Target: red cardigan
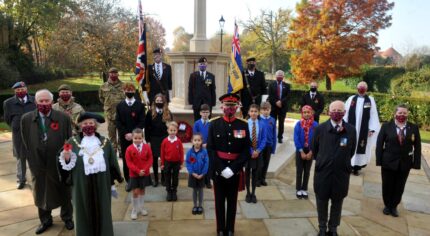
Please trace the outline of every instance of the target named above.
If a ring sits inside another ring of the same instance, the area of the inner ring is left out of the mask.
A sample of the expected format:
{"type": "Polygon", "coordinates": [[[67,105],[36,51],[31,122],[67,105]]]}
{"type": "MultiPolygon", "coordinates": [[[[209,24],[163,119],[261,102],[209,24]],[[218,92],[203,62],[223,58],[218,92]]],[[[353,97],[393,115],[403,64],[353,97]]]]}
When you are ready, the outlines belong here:
{"type": "Polygon", "coordinates": [[[125,157],[127,162],[127,165],[129,169],[129,176],[132,177],[139,177],[139,174],[140,170],[144,170],[145,172],[144,176],[149,176],[150,174],[150,166],[151,168],[153,162],[153,158],[151,149],[148,144],[143,144],[142,147],[142,151],[139,153],[136,147],[132,144],[127,148],[125,157]]]}
{"type": "Polygon", "coordinates": [[[163,166],[165,160],[171,162],[180,162],[181,166],[184,160],[184,151],[182,143],[178,137],[177,140],[172,143],[168,140],[168,136],[162,141],[161,146],[161,165],[163,166]]]}

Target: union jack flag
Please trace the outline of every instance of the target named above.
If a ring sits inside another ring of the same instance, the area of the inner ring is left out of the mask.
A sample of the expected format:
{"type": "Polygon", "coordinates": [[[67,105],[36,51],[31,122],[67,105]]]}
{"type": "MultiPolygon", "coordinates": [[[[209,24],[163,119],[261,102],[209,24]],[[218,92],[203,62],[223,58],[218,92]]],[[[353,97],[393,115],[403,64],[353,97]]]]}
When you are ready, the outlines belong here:
{"type": "Polygon", "coordinates": [[[144,22],[144,18],[142,10],[141,0],[139,0],[138,4],[139,24],[139,42],[137,50],[136,66],[135,70],[136,80],[140,86],[142,81],[145,77],[145,72],[147,64],[146,41],[146,25],[144,22]]]}

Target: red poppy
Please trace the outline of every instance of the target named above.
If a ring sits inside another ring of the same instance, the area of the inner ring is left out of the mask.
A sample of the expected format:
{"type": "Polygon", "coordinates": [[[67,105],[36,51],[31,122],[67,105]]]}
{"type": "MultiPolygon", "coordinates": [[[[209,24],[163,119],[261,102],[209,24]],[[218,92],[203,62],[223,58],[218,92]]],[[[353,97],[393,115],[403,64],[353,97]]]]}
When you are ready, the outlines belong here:
{"type": "Polygon", "coordinates": [[[355,101],[351,101],[351,105],[349,106],[354,107],[355,105],[355,101]]]}
{"type": "Polygon", "coordinates": [[[189,162],[193,164],[197,161],[196,160],[192,155],[189,160],[191,161],[189,162]]]}
{"type": "Polygon", "coordinates": [[[131,115],[133,118],[137,115],[136,114],[135,112],[132,112],[131,115]]]}
{"type": "Polygon", "coordinates": [[[71,151],[72,147],[72,145],[71,144],[66,142],[63,147],[63,150],[66,151],[71,151]]]}
{"type": "Polygon", "coordinates": [[[55,131],[59,129],[59,125],[58,122],[53,122],[50,124],[50,128],[55,131]]]}

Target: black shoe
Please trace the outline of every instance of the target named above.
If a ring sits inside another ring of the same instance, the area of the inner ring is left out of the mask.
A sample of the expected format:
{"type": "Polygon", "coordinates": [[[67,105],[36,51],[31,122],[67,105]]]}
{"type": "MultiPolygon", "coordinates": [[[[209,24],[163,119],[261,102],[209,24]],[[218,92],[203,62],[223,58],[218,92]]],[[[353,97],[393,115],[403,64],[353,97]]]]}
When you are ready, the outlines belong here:
{"type": "Polygon", "coordinates": [[[155,180],[153,184],[153,187],[157,187],[158,185],[158,180],[155,180]]]}
{"type": "Polygon", "coordinates": [[[198,214],[198,208],[197,207],[193,207],[192,212],[193,216],[194,215],[198,214]]]}
{"type": "Polygon", "coordinates": [[[278,138],[278,143],[283,143],[283,142],[282,138],[278,138]]]}
{"type": "Polygon", "coordinates": [[[333,232],[329,231],[326,233],[326,235],[331,236],[338,236],[337,232],[333,232]]]}
{"type": "Polygon", "coordinates": [[[254,194],[252,195],[251,196],[251,202],[253,203],[257,203],[257,199],[255,194],[254,194]]]}
{"type": "Polygon", "coordinates": [[[177,201],[177,196],[176,192],[172,192],[171,199],[173,201],[177,201]]]}
{"type": "Polygon", "coordinates": [[[399,213],[396,208],[392,208],[391,211],[391,215],[394,217],[399,217],[399,213]]]}
{"type": "Polygon", "coordinates": [[[131,190],[131,185],[128,183],[126,183],[125,187],[125,191],[128,192],[132,191],[131,190]]]}
{"type": "Polygon", "coordinates": [[[25,188],[25,183],[22,182],[17,184],[17,189],[19,189],[20,190],[25,188]]]}
{"type": "Polygon", "coordinates": [[[353,170],[353,175],[358,176],[360,175],[359,170],[353,170]]]}
{"type": "Polygon", "coordinates": [[[259,180],[256,184],[256,187],[261,187],[261,182],[259,180]]]}
{"type": "Polygon", "coordinates": [[[300,190],[296,191],[296,196],[298,199],[302,199],[303,197],[303,196],[300,190]]]}
{"type": "Polygon", "coordinates": [[[74,222],[71,220],[66,220],[65,222],[65,226],[67,230],[71,230],[74,229],[74,222]]]}
{"type": "Polygon", "coordinates": [[[251,203],[251,195],[248,193],[246,196],[245,200],[247,203],[251,203]]]}
{"type": "Polygon", "coordinates": [[[219,231],[218,233],[217,231],[217,236],[224,236],[224,235],[223,231],[219,231]]]}
{"type": "Polygon", "coordinates": [[[167,192],[166,199],[168,202],[172,201],[172,193],[171,192],[167,192]]]}
{"type": "Polygon", "coordinates": [[[230,236],[234,236],[234,232],[230,231],[229,230],[227,235],[230,236]]]}
{"type": "Polygon", "coordinates": [[[318,236],[326,236],[327,234],[327,232],[325,231],[319,231],[318,236]]]}
{"type": "Polygon", "coordinates": [[[201,215],[203,212],[203,208],[202,207],[198,207],[197,210],[197,214],[201,215]]]}
{"type": "Polygon", "coordinates": [[[208,189],[212,189],[212,185],[213,184],[209,183],[207,184],[206,185],[207,190],[208,189]]]}
{"type": "Polygon", "coordinates": [[[261,182],[262,187],[263,186],[267,186],[268,185],[266,181],[264,180],[262,181],[261,182]]]}
{"type": "Polygon", "coordinates": [[[308,199],[308,195],[307,191],[303,190],[302,191],[302,198],[304,199],[308,199]]]}
{"type": "Polygon", "coordinates": [[[384,207],[383,212],[384,215],[390,215],[391,213],[391,212],[390,208],[386,207],[384,207]]]}
{"type": "Polygon", "coordinates": [[[35,232],[35,234],[41,234],[51,227],[53,225],[51,221],[50,223],[43,223],[40,225],[38,227],[35,232]]]}

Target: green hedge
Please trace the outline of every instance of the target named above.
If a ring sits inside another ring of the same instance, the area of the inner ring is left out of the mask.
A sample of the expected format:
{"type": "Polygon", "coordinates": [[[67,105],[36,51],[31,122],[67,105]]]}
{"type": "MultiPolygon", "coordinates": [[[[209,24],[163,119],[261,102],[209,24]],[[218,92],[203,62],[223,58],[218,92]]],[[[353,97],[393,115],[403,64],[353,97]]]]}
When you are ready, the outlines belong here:
{"type": "MultiPolygon", "coordinates": [[[[387,121],[391,119],[396,105],[403,103],[408,104],[410,109],[410,120],[426,129],[430,129],[430,99],[420,99],[405,97],[392,97],[391,95],[376,93],[371,94],[375,99],[381,121],[387,121]]],[[[93,111],[102,111],[102,106],[98,99],[98,91],[74,91],[73,94],[77,102],[83,106],[86,110],[93,111]]],[[[352,93],[344,92],[322,91],[322,93],[325,99],[325,114],[328,110],[328,106],[331,101],[338,100],[346,101],[348,97],[352,95],[352,93]]],[[[299,112],[301,99],[304,93],[309,92],[302,90],[291,90],[290,99],[288,104],[289,108],[288,110],[294,112],[299,112]]],[[[12,95],[0,95],[0,101],[2,105],[4,100],[12,95]]],[[[0,106],[1,119],[3,119],[3,107],[0,106]]],[[[56,98],[58,94],[54,94],[56,98]]]]}

